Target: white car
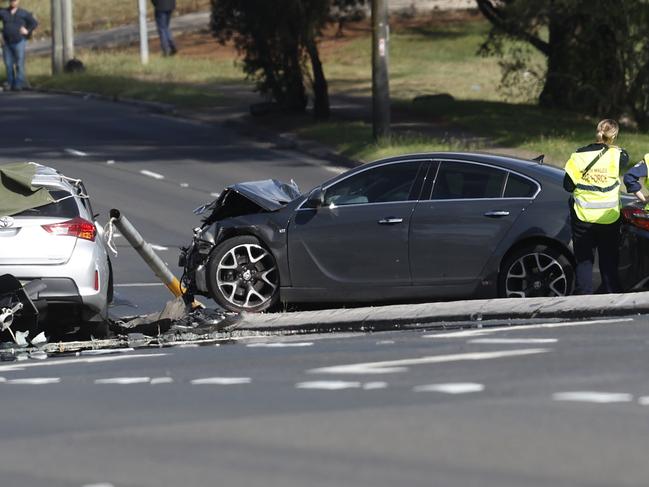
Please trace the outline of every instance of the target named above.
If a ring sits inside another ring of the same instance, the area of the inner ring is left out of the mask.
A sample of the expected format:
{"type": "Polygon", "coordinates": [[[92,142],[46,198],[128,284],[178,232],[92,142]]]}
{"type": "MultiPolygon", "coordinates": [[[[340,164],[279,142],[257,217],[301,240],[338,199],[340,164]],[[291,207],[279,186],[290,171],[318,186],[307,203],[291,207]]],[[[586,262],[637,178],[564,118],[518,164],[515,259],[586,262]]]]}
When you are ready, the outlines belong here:
{"type": "MultiPolygon", "coordinates": [[[[53,320],[62,325],[76,325],[81,324],[96,336],[105,335],[108,303],[112,300],[112,270],[101,228],[95,221],[89,198],[82,182],[64,176],[52,168],[33,163],[26,163],[27,173],[33,172],[32,189],[45,188],[53,201],[43,205],[28,208],[13,214],[1,214],[4,210],[0,201],[0,274],[11,274],[24,283],[40,279],[46,286],[45,290],[40,292],[40,298],[47,302],[47,322],[53,320]]],[[[9,171],[22,165],[14,164],[10,166],[0,166],[0,174],[5,167],[9,171]]]]}

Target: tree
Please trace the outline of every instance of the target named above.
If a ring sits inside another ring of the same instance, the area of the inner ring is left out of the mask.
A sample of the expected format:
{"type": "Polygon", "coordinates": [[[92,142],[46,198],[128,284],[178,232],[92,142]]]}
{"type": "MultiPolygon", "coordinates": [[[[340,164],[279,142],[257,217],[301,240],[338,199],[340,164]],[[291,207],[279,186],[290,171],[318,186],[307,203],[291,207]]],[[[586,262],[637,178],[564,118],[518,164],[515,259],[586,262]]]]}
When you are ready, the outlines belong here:
{"type": "Polygon", "coordinates": [[[332,0],[212,0],[211,31],[220,43],[231,41],[243,56],[243,68],[248,77],[255,80],[259,91],[269,94],[287,111],[305,111],[308,100],[305,82],[310,83],[314,98],[314,115],[322,120],[330,115],[328,87],[319,53],[317,42],[327,21],[332,0]],[[309,62],[312,69],[306,68],[309,62]]]}
{"type": "MultiPolygon", "coordinates": [[[[542,106],[569,109],[595,115],[617,116],[629,109],[640,124],[648,123],[646,107],[648,101],[646,75],[649,71],[649,46],[646,31],[646,23],[649,18],[647,2],[639,0],[619,0],[615,3],[608,0],[476,0],[480,10],[493,26],[484,47],[487,51],[503,56],[511,55],[514,51],[507,52],[505,40],[524,41],[547,57],[547,70],[539,101],[542,106]]],[[[508,65],[513,69],[524,68],[525,62],[518,59],[508,65]]]]}

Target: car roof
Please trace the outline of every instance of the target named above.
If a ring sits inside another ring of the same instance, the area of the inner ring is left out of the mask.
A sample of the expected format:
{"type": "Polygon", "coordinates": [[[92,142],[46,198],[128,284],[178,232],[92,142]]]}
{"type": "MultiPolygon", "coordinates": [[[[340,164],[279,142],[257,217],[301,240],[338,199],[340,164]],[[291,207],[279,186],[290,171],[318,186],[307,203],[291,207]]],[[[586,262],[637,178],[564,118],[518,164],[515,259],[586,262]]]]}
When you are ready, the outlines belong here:
{"type": "MultiPolygon", "coordinates": [[[[366,169],[388,163],[422,160],[450,160],[465,161],[496,165],[502,168],[514,171],[518,171],[530,177],[543,179],[546,181],[550,181],[555,184],[561,184],[565,173],[562,169],[535,161],[503,155],[473,152],[450,152],[413,153],[395,156],[367,163],[357,167],[351,172],[360,172],[366,169]]],[[[351,173],[347,172],[333,178],[324,184],[328,186],[346,177],[351,173]]]]}
{"type": "Polygon", "coordinates": [[[31,163],[36,165],[36,173],[32,180],[32,184],[35,186],[41,186],[54,187],[67,190],[75,194],[74,187],[72,183],[61,173],[55,169],[51,167],[36,163],[31,163]]]}

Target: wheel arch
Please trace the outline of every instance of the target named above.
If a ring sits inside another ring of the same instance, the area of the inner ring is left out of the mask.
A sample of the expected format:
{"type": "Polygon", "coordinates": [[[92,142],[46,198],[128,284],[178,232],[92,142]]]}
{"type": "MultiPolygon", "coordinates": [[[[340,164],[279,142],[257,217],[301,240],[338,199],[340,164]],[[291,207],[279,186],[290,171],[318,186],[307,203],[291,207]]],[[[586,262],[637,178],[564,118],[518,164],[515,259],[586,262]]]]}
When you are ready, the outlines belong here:
{"type": "Polygon", "coordinates": [[[530,236],[518,241],[507,250],[500,259],[498,269],[499,275],[503,270],[503,265],[512,254],[524,247],[533,245],[544,244],[549,246],[560,252],[567,257],[574,267],[576,264],[572,251],[563,243],[553,238],[541,235],[537,236],[530,236]]]}

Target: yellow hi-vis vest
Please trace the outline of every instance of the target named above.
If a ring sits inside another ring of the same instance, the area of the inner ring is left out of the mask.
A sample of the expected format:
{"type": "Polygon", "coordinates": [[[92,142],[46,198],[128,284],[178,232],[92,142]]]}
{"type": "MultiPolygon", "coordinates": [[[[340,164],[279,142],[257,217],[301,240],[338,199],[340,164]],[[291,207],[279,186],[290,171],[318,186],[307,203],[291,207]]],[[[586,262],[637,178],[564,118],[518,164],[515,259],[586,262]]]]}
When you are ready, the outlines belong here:
{"type": "Polygon", "coordinates": [[[571,178],[576,187],[573,192],[574,204],[574,210],[578,218],[582,221],[590,223],[610,224],[618,220],[620,216],[620,196],[619,165],[621,150],[617,147],[611,146],[585,174],[582,174],[588,166],[604,149],[573,153],[565,165],[565,171],[571,178]]]}

